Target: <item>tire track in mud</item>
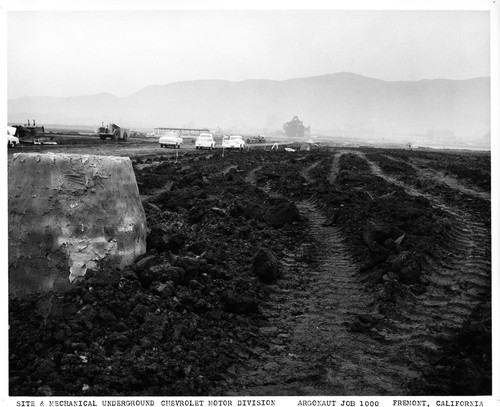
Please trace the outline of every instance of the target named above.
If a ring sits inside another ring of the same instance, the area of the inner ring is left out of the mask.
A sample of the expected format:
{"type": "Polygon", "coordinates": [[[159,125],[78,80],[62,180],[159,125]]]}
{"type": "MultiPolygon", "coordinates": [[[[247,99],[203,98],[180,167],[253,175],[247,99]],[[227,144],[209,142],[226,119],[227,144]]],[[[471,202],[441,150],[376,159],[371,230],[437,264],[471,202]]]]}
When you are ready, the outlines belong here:
{"type": "Polygon", "coordinates": [[[377,164],[367,159],[364,154],[352,151],[367,161],[373,174],[379,176],[387,182],[402,187],[408,195],[424,197],[430,201],[431,205],[444,211],[452,219],[444,224],[443,245],[434,259],[426,255],[426,262],[423,266],[423,277],[428,283],[426,292],[410,301],[402,302],[398,310],[403,318],[393,321],[386,331],[381,332],[385,341],[392,342],[396,341],[405,342],[413,354],[410,358],[415,363],[423,368],[436,357],[443,341],[449,340],[468,318],[475,307],[491,289],[491,229],[489,225],[479,220],[464,210],[447,205],[438,197],[419,191],[414,187],[384,173],[377,164]]]}
{"type": "Polygon", "coordinates": [[[318,166],[322,161],[323,160],[318,160],[306,168],[301,171],[300,174],[307,182],[311,182],[314,181],[312,177],[309,174],[309,172],[318,166]]]}
{"type": "Polygon", "coordinates": [[[263,355],[263,361],[252,363],[239,373],[249,379],[244,389],[234,394],[257,395],[381,395],[388,394],[397,395],[406,394],[406,381],[419,376],[417,372],[408,367],[408,361],[400,355],[401,350],[398,344],[381,347],[379,340],[352,330],[351,326],[359,314],[371,318],[383,318],[378,314],[370,314],[369,305],[374,299],[373,294],[364,290],[364,285],[357,273],[359,266],[350,255],[346,247],[342,233],[337,227],[322,227],[326,219],[313,199],[296,203],[300,213],[307,221],[312,241],[301,245],[295,252],[286,252],[279,262],[284,273],[284,279],[274,288],[271,300],[261,310],[268,322],[260,331],[268,336],[271,347],[269,352],[263,355]],[[286,289],[287,284],[294,276],[303,275],[308,282],[302,289],[286,289]],[[313,245],[318,248],[314,266],[301,262],[300,258],[313,245]]]}
{"type": "MultiPolygon", "coordinates": [[[[261,395],[411,395],[409,384],[420,377],[440,357],[442,345],[453,337],[491,286],[490,233],[488,226],[464,211],[447,205],[437,197],[420,192],[415,188],[387,175],[361,152],[354,150],[342,150],[335,153],[328,179],[332,184],[338,176],[340,157],[344,154],[353,153],[367,161],[373,173],[391,184],[402,187],[409,195],[426,197],[433,206],[442,209],[452,219],[443,225],[443,243],[435,257],[427,257],[422,276],[428,283],[426,292],[417,296],[408,289],[395,305],[396,313],[387,319],[375,310],[376,294],[365,290],[365,282],[358,272],[359,266],[350,255],[340,227],[324,227],[326,219],[322,205],[316,198],[296,203],[300,213],[307,221],[311,242],[303,243],[294,253],[286,252],[280,262],[284,275],[263,312],[269,323],[261,331],[270,338],[271,350],[263,353],[261,361],[250,362],[240,373],[248,379],[244,389],[233,394],[261,395]],[[352,325],[360,318],[375,320],[369,331],[355,332],[352,325]],[[292,275],[302,275],[306,282],[301,289],[286,289],[292,275]],[[311,249],[310,244],[316,247],[315,265],[300,262],[301,255],[311,249]]],[[[319,164],[315,163],[300,173],[306,180],[310,180],[309,171],[319,164]]],[[[270,185],[264,190],[272,194],[270,185]]]]}
{"type": "MultiPolygon", "coordinates": [[[[429,299],[424,299],[424,303],[449,310],[450,315],[438,314],[437,319],[442,320],[443,325],[450,325],[453,329],[458,327],[464,322],[464,315],[468,316],[483,294],[491,288],[491,229],[490,225],[475,219],[474,215],[470,214],[463,210],[449,206],[438,197],[422,192],[411,186],[384,173],[378,165],[367,158],[362,152],[355,150],[340,150],[335,155],[329,177],[330,182],[334,182],[338,174],[340,157],[344,154],[355,154],[367,162],[373,174],[380,177],[389,183],[403,188],[408,195],[424,197],[430,201],[431,205],[442,210],[450,216],[453,220],[444,231],[444,240],[448,242],[445,249],[441,250],[439,259],[428,259],[427,269],[429,273],[427,278],[435,292],[428,293],[429,299]],[[452,299],[445,300],[450,296],[450,292],[455,294],[452,299]],[[457,314],[461,318],[457,318],[452,315],[457,314]]],[[[487,194],[482,199],[490,200],[487,194]]],[[[456,190],[463,191],[460,186],[456,190]]],[[[453,188],[453,182],[449,187],[453,188]]]]}
{"type": "Polygon", "coordinates": [[[330,183],[332,184],[336,181],[338,174],[340,170],[340,158],[343,154],[354,153],[356,152],[353,150],[340,150],[335,153],[333,159],[332,166],[327,178],[330,183]]]}
{"type": "Polygon", "coordinates": [[[329,354],[325,369],[325,388],[327,394],[346,395],[364,395],[405,394],[407,381],[418,376],[418,372],[410,370],[407,360],[400,355],[400,346],[397,342],[390,346],[386,345],[382,347],[376,335],[375,339],[368,335],[355,332],[351,329],[352,324],[360,316],[377,320],[382,318],[381,314],[369,312],[370,305],[375,299],[373,294],[364,290],[364,284],[358,273],[359,266],[349,253],[341,230],[336,227],[324,227],[325,217],[313,200],[297,204],[302,214],[307,217],[312,237],[321,247],[318,256],[318,278],[312,285],[311,295],[314,299],[314,310],[319,313],[297,328],[297,332],[303,330],[303,334],[314,331],[315,326],[321,330],[320,338],[315,340],[319,343],[324,343],[326,347],[322,355],[329,354]]]}
{"type": "Polygon", "coordinates": [[[384,157],[393,161],[405,164],[413,168],[417,172],[418,176],[425,179],[429,179],[439,184],[444,184],[450,188],[457,191],[470,196],[483,199],[487,201],[491,201],[491,195],[489,192],[479,191],[470,188],[464,185],[455,178],[446,175],[440,171],[436,170],[432,170],[428,168],[423,168],[413,163],[398,159],[389,155],[381,155],[384,157]]]}
{"type": "MultiPolygon", "coordinates": [[[[314,198],[296,203],[298,210],[307,223],[311,241],[302,243],[294,252],[285,251],[279,262],[284,276],[273,289],[271,297],[261,311],[268,323],[261,328],[261,333],[269,338],[270,348],[268,352],[260,353],[263,360],[250,362],[238,372],[246,381],[243,389],[229,395],[382,395],[386,394],[399,395],[407,394],[407,381],[420,375],[411,369],[407,359],[401,355],[401,346],[397,344],[381,347],[378,335],[361,334],[350,328],[360,315],[377,320],[384,318],[379,314],[368,311],[375,296],[364,289],[364,284],[357,272],[360,267],[349,253],[341,229],[336,227],[324,227],[326,219],[320,203],[314,198]],[[302,255],[311,251],[312,246],[316,247],[316,257],[313,264],[301,261],[302,255]],[[287,288],[299,275],[304,279],[300,288],[287,288]]],[[[302,171],[301,175],[307,180],[312,180],[308,173],[319,164],[321,159],[302,171]]],[[[273,195],[277,195],[267,184],[264,190],[273,195]]],[[[252,180],[250,173],[246,180],[252,180]]]]}
{"type": "MultiPolygon", "coordinates": [[[[328,179],[333,183],[338,175],[340,157],[344,154],[352,153],[367,161],[373,174],[379,176],[388,183],[402,187],[408,195],[425,197],[433,206],[442,210],[451,218],[451,222],[445,224],[442,249],[436,258],[427,257],[427,262],[424,266],[424,278],[428,283],[426,292],[419,296],[413,296],[397,304],[400,317],[385,325],[381,323],[377,328],[377,332],[385,344],[399,344],[401,351],[416,370],[423,370],[438,356],[443,341],[449,340],[468,318],[476,305],[480,303],[491,288],[491,229],[489,224],[476,219],[474,215],[446,204],[438,197],[421,192],[415,188],[387,175],[374,163],[367,159],[363,153],[355,150],[341,150],[336,153],[328,179]]],[[[446,184],[453,188],[454,183],[446,184]]],[[[489,200],[486,194],[483,199],[489,200]]],[[[463,188],[456,189],[463,192],[463,188]]]]}

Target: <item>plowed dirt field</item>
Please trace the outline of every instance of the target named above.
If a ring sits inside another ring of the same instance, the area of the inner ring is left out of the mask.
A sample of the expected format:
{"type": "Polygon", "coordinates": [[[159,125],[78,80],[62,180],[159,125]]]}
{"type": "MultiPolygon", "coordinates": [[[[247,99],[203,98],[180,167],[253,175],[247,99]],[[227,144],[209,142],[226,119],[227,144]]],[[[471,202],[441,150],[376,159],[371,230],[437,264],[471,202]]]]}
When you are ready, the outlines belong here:
{"type": "Polygon", "coordinates": [[[135,155],[133,147],[125,153],[131,157],[148,222],[147,252],[123,272],[102,265],[66,294],[40,293],[10,300],[9,319],[10,395],[17,395],[269,395],[491,395],[491,237],[490,154],[413,150],[315,148],[310,151],[273,151],[258,147],[243,151],[173,152],[147,150],[143,145],[135,155]]]}

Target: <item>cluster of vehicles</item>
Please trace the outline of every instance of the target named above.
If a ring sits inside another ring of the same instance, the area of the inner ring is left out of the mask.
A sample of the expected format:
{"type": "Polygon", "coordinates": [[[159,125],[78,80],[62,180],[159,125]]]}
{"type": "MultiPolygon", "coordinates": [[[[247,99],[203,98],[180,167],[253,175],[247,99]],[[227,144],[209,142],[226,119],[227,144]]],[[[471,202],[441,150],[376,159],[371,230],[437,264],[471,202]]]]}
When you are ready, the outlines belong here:
{"type": "MultiPolygon", "coordinates": [[[[14,147],[20,144],[20,142],[28,142],[34,144],[57,144],[50,140],[46,140],[45,133],[43,126],[35,126],[35,120],[31,127],[28,120],[28,125],[20,126],[7,126],[8,147],[14,147]]],[[[125,129],[113,123],[106,125],[103,122],[96,132],[99,138],[103,140],[109,139],[126,141],[132,133],[129,129],[125,129]]],[[[262,143],[266,141],[264,136],[259,136],[248,138],[246,142],[240,135],[223,135],[220,144],[222,148],[242,150],[246,144],[262,143]]],[[[180,149],[184,142],[181,134],[175,131],[171,131],[159,137],[159,144],[160,148],[173,148],[180,149]]],[[[196,149],[214,149],[219,139],[216,140],[212,133],[201,131],[194,141],[194,145],[196,149]]]]}
{"type": "MultiPolygon", "coordinates": [[[[159,144],[161,148],[173,147],[179,149],[183,143],[183,138],[177,133],[171,132],[164,135],[159,138],[159,144]]],[[[197,137],[194,144],[196,149],[214,149],[216,145],[216,141],[211,133],[206,133],[202,132],[197,137]]],[[[222,148],[238,149],[242,150],[245,146],[245,142],[241,136],[237,135],[223,136],[222,143],[222,148]]]]}
{"type": "Polygon", "coordinates": [[[28,125],[23,125],[7,126],[7,146],[10,148],[17,146],[21,143],[25,143],[37,145],[46,144],[57,144],[51,137],[47,137],[45,131],[44,126],[36,126],[35,121],[33,121],[33,125],[30,125],[28,120],[28,125]]]}
{"type": "MultiPolygon", "coordinates": [[[[105,140],[109,138],[113,140],[127,140],[131,132],[121,128],[113,123],[106,126],[105,127],[104,122],[98,130],[98,133],[101,140],[105,140]]],[[[160,148],[169,148],[180,149],[184,142],[182,136],[177,131],[168,131],[160,136],[158,140],[160,148]]],[[[214,137],[211,133],[201,131],[199,135],[196,138],[194,144],[196,149],[214,149],[216,146],[216,141],[214,137]]],[[[222,148],[237,149],[242,150],[245,146],[246,143],[240,135],[227,135],[222,137],[222,148]]],[[[259,141],[264,140],[264,136],[260,136],[259,141]]]]}

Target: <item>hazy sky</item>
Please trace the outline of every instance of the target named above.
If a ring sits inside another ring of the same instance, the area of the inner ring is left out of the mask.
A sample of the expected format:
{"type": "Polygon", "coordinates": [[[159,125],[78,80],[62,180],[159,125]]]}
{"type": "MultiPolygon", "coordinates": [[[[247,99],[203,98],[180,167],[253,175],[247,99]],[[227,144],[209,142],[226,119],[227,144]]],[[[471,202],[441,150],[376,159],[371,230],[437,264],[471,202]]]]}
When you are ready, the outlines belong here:
{"type": "Polygon", "coordinates": [[[72,96],[107,92],[120,96],[127,96],[149,85],[197,79],[225,79],[233,81],[249,79],[269,79],[280,80],[346,71],[385,80],[414,80],[439,78],[460,79],[490,75],[489,11],[340,11],[336,10],[286,11],[259,10],[253,11],[194,11],[7,11],[7,78],[9,98],[28,96],[72,96]]]}

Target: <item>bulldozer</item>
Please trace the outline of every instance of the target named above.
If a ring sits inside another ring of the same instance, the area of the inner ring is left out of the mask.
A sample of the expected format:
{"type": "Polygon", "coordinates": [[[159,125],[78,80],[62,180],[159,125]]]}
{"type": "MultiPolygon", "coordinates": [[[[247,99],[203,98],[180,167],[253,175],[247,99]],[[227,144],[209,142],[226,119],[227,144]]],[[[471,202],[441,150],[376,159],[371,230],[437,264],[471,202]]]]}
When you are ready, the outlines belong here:
{"type": "Polygon", "coordinates": [[[32,126],[29,119],[26,124],[13,126],[16,130],[16,136],[21,143],[26,143],[38,145],[45,144],[58,144],[53,139],[55,138],[46,136],[45,130],[44,126],[37,126],[34,119],[32,126]]]}
{"type": "Polygon", "coordinates": [[[129,130],[120,128],[117,124],[111,123],[105,127],[103,122],[101,126],[98,130],[99,138],[102,140],[106,140],[108,137],[112,140],[122,140],[127,141],[129,134],[129,130]]]}

